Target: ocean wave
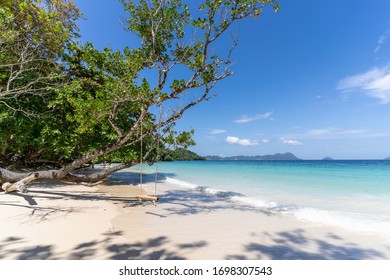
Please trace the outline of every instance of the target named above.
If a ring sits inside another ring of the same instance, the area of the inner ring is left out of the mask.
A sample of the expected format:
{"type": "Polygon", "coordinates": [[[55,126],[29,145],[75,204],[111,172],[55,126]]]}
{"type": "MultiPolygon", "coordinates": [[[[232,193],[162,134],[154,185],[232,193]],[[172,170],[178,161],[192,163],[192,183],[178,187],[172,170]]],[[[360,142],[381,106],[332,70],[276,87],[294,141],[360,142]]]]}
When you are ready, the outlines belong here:
{"type": "Polygon", "coordinates": [[[240,193],[217,189],[205,186],[200,186],[196,184],[173,178],[167,177],[165,182],[196,191],[216,196],[216,198],[228,200],[237,203],[277,212],[282,214],[291,215],[298,219],[317,223],[328,226],[335,226],[354,231],[369,232],[390,235],[390,221],[388,216],[376,216],[363,213],[355,213],[343,211],[330,210],[308,207],[292,204],[287,204],[274,201],[270,201],[255,197],[246,196],[240,193]]]}
{"type": "Polygon", "coordinates": [[[336,226],[345,228],[351,230],[356,231],[367,232],[371,232],[383,234],[390,235],[390,221],[384,217],[380,217],[366,214],[362,213],[353,213],[342,211],[325,210],[321,209],[313,208],[303,207],[293,212],[294,216],[300,219],[319,223],[330,226],[336,226]]]}

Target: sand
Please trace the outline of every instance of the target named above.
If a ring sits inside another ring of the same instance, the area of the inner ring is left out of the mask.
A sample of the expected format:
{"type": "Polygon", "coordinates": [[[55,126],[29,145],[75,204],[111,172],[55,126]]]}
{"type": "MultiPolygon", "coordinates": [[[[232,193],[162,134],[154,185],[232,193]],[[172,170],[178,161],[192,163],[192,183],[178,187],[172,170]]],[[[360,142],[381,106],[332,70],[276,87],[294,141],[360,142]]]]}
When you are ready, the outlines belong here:
{"type": "Polygon", "coordinates": [[[98,189],[75,185],[63,185],[33,184],[27,194],[16,193],[8,194],[0,193],[0,221],[1,225],[0,236],[0,259],[105,259],[110,257],[110,253],[106,248],[112,244],[118,244],[125,240],[114,232],[111,221],[118,213],[114,204],[105,199],[105,194],[98,193],[98,189]]]}
{"type": "MultiPolygon", "coordinates": [[[[125,184],[119,180],[112,185],[103,185],[96,188],[74,185],[48,184],[33,184],[26,196],[18,193],[8,194],[0,193],[0,259],[139,259],[143,260],[156,259],[220,260],[235,259],[331,259],[335,260],[348,259],[358,259],[369,260],[390,259],[390,235],[382,235],[366,232],[356,232],[297,219],[295,217],[234,203],[227,198],[218,198],[213,195],[192,190],[182,189],[166,183],[159,183],[158,192],[160,199],[156,207],[149,201],[140,202],[133,198],[140,193],[138,186],[125,184]]],[[[154,194],[154,182],[148,182],[143,187],[143,194],[154,194]]]]}

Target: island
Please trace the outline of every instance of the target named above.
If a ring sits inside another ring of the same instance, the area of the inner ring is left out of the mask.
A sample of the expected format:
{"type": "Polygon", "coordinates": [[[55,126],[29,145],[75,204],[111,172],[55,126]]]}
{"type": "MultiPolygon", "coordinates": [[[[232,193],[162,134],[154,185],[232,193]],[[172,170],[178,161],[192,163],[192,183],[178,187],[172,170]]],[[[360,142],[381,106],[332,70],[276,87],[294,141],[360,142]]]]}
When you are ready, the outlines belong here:
{"type": "Polygon", "coordinates": [[[177,148],[179,149],[171,150],[166,150],[163,154],[161,160],[164,161],[180,161],[199,160],[206,160],[206,158],[199,155],[191,151],[184,148],[177,148]]]}
{"type": "Polygon", "coordinates": [[[321,160],[328,161],[330,161],[335,160],[333,158],[329,157],[325,157],[321,160]]]}

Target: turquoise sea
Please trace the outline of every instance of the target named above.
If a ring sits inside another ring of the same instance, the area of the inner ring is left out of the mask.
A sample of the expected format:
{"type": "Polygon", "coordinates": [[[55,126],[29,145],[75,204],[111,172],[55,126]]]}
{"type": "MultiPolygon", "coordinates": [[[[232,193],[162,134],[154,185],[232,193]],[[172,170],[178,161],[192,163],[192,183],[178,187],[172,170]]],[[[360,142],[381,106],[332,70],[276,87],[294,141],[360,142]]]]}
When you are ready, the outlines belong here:
{"type": "MultiPolygon", "coordinates": [[[[199,161],[165,162],[159,163],[159,178],[169,183],[182,187],[210,193],[218,197],[223,197],[237,203],[244,203],[255,207],[264,208],[302,219],[322,224],[341,227],[356,231],[367,231],[390,235],[390,161],[374,160],[357,160],[345,161],[341,160],[329,161],[317,161],[305,160],[303,161],[199,161]]],[[[153,173],[155,166],[149,167],[144,166],[144,171],[153,173]]]]}

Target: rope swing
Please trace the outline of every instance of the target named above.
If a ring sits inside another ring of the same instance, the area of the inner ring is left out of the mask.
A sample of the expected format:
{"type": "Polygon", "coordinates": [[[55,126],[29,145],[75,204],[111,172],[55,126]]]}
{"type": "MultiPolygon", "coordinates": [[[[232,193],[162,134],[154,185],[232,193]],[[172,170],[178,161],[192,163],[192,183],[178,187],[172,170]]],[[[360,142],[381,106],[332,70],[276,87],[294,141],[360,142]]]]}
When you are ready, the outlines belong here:
{"type": "MultiPolygon", "coordinates": [[[[139,199],[139,201],[147,200],[145,201],[152,201],[155,206],[156,206],[156,202],[160,199],[157,196],[158,167],[159,159],[160,136],[161,128],[159,127],[157,135],[156,159],[155,163],[156,163],[155,179],[154,194],[153,196],[147,195],[143,193],[143,167],[142,169],[143,161],[143,123],[141,120],[140,135],[141,139],[140,140],[140,146],[141,144],[140,151],[140,194],[135,197],[139,199]]],[[[162,106],[161,104],[159,105],[160,109],[160,113],[159,124],[161,124],[162,118],[162,106]]]]}
{"type": "Polygon", "coordinates": [[[155,185],[154,194],[156,197],[157,193],[158,175],[159,156],[160,144],[161,129],[162,117],[162,103],[160,103],[159,108],[160,108],[159,117],[159,126],[157,136],[157,140],[156,157],[156,163],[155,180],[155,185]]]}

